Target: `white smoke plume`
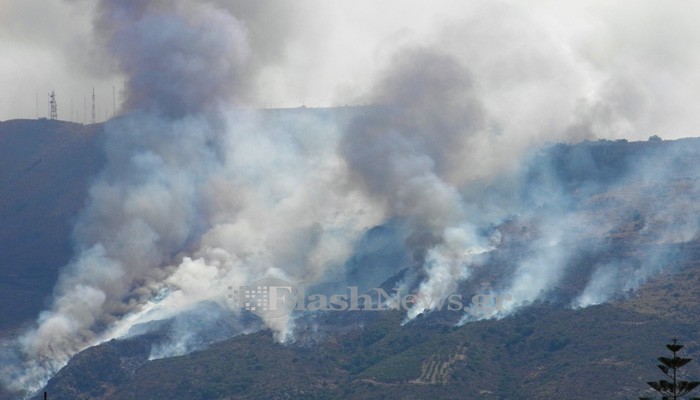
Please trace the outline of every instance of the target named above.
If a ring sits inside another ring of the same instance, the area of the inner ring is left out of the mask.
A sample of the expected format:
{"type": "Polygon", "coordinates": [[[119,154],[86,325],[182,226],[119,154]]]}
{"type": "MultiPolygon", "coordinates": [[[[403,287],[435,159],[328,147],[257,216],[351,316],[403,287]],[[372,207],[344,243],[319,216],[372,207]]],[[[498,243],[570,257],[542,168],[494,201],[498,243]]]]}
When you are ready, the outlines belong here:
{"type": "Polygon", "coordinates": [[[129,1],[101,2],[96,24],[100,29],[107,47],[128,77],[127,117],[105,126],[107,166],[90,190],[90,198],[75,230],[77,254],[73,262],[65,268],[55,289],[55,299],[52,307],[40,315],[37,328],[19,338],[28,363],[20,366],[22,378],[14,378],[13,385],[29,387],[40,383],[78,351],[100,339],[100,333],[153,294],[148,289],[168,275],[163,267],[189,245],[203,217],[201,195],[208,177],[221,161],[217,154],[222,128],[219,108],[233,99],[239,70],[248,52],[244,28],[235,18],[208,5],[182,1],[163,3],[140,3],[129,1]]]}
{"type": "MultiPolygon", "coordinates": [[[[101,2],[96,24],[106,47],[128,78],[127,115],[105,125],[107,165],[90,189],[88,203],[75,229],[77,256],[61,273],[52,307],[40,315],[36,328],[19,338],[23,362],[2,372],[11,389],[37,389],[77,352],[100,341],[129,333],[132,326],[175,315],[203,301],[213,300],[225,306],[228,289],[268,275],[295,282],[320,280],[343,264],[357,235],[383,220],[379,211],[347,185],[345,165],[335,152],[340,134],[335,122],[325,122],[322,115],[283,116],[267,127],[254,112],[231,108],[239,103],[236,94],[246,77],[244,68],[249,52],[245,26],[227,12],[213,5],[184,0],[173,2],[101,2]]],[[[291,319],[287,317],[265,320],[282,341],[291,336],[291,319]]],[[[166,348],[155,349],[154,356],[161,356],[166,348]]]]}

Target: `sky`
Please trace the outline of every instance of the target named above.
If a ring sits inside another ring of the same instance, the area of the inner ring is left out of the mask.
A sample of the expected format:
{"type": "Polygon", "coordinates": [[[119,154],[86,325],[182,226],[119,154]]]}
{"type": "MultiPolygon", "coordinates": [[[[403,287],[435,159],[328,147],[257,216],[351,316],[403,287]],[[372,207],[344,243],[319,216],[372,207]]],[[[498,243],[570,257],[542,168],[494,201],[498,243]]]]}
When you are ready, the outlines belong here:
{"type": "MultiPolygon", "coordinates": [[[[437,48],[459,57],[469,67],[487,102],[506,109],[519,124],[542,118],[542,113],[558,102],[558,93],[569,93],[586,124],[601,137],[647,138],[651,132],[666,138],[695,136],[700,120],[695,97],[700,90],[700,3],[690,0],[665,2],[651,1],[484,1],[326,0],[271,1],[212,0],[232,12],[247,30],[250,52],[246,75],[247,87],[241,88],[240,103],[245,106],[264,108],[309,106],[316,107],[365,103],[373,85],[399,48],[418,46],[437,48]]],[[[124,77],[115,61],[110,59],[93,30],[93,2],[82,0],[0,0],[0,120],[37,117],[45,117],[48,112],[48,92],[56,90],[59,119],[81,122],[90,114],[91,92],[95,89],[98,121],[110,117],[123,100],[124,77]]]]}

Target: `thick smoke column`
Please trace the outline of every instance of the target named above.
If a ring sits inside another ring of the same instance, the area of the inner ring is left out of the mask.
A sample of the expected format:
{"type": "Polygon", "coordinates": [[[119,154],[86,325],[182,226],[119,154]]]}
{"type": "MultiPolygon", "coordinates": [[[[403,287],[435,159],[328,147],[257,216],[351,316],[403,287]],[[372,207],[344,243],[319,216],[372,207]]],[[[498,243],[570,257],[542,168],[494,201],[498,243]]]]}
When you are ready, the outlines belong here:
{"type": "Polygon", "coordinates": [[[63,272],[56,287],[54,305],[39,317],[37,328],[20,339],[29,362],[22,377],[15,377],[14,386],[25,387],[35,385],[48,377],[31,375],[50,373],[64,364],[70,356],[94,342],[99,336],[100,332],[151,295],[146,289],[148,283],[162,280],[167,275],[162,267],[190,244],[202,218],[202,205],[199,196],[208,175],[220,162],[217,152],[222,130],[219,108],[233,99],[237,83],[241,79],[238,72],[248,52],[244,29],[235,18],[208,5],[185,1],[166,2],[103,1],[99,6],[98,26],[107,47],[127,76],[129,116],[106,125],[107,166],[90,190],[89,202],[74,232],[78,245],[76,258],[63,272]]]}
{"type": "MultiPolygon", "coordinates": [[[[247,43],[245,29],[232,15],[211,5],[184,1],[148,3],[122,1],[101,3],[96,25],[105,45],[128,77],[127,115],[105,125],[107,165],[89,191],[89,201],[75,229],[77,255],[59,276],[53,307],[39,316],[37,328],[20,338],[21,353],[15,369],[7,367],[1,375],[9,387],[20,390],[39,387],[75,353],[99,341],[129,333],[133,325],[166,318],[213,300],[225,307],[229,286],[238,286],[266,276],[311,283],[337,275],[359,234],[382,221],[381,211],[348,184],[346,165],[336,151],[341,133],[336,123],[319,116],[266,116],[275,122],[269,125],[254,112],[234,108],[241,83],[246,77],[247,43]]],[[[281,341],[290,338],[292,323],[289,317],[265,320],[281,341]]],[[[167,349],[188,348],[175,342],[154,350],[154,356],[167,355],[167,349]]],[[[177,329],[190,328],[183,322],[177,329]]]]}
{"type": "Polygon", "coordinates": [[[120,69],[128,78],[128,97],[126,101],[126,109],[160,113],[171,118],[178,118],[203,112],[220,103],[233,99],[244,78],[241,73],[249,52],[245,30],[241,23],[229,14],[208,4],[198,4],[188,1],[162,2],[104,1],[101,5],[95,26],[99,34],[105,38],[107,51],[118,60],[120,69]]]}
{"type": "MultiPolygon", "coordinates": [[[[361,186],[385,208],[387,215],[408,219],[407,246],[411,249],[415,265],[425,278],[419,289],[421,296],[436,301],[445,297],[455,290],[459,281],[470,276],[467,267],[470,257],[486,250],[484,240],[475,233],[475,227],[470,223],[458,188],[459,178],[475,159],[475,143],[488,133],[483,107],[473,95],[471,77],[467,69],[451,56],[426,49],[417,48],[401,52],[388,72],[378,86],[375,102],[385,105],[353,120],[344,139],[342,151],[361,186]]],[[[409,314],[410,318],[424,310],[416,306],[409,314]]]]}

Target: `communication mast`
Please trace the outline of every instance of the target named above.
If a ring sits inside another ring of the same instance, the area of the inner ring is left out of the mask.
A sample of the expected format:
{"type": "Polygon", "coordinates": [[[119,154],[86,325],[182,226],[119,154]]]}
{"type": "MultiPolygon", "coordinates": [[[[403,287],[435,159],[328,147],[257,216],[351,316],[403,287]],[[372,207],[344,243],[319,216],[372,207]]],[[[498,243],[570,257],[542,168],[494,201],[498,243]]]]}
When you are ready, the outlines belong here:
{"type": "Polygon", "coordinates": [[[96,122],[95,103],[95,91],[93,86],[92,99],[92,123],[95,124],[96,122]]]}
{"type": "Polygon", "coordinates": [[[57,118],[57,104],[56,100],[55,93],[53,90],[49,95],[49,106],[50,108],[49,119],[56,120],[57,118]]]}

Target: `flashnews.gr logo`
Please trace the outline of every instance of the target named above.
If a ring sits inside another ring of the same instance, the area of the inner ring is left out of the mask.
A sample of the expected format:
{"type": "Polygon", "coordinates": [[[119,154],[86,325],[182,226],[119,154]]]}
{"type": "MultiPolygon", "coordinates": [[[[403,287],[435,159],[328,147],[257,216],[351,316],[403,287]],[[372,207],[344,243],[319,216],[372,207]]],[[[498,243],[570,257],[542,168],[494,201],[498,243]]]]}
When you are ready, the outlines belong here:
{"type": "Polygon", "coordinates": [[[416,294],[403,294],[397,291],[390,294],[380,288],[374,288],[360,294],[358,288],[353,286],[347,287],[348,294],[334,294],[329,296],[321,294],[306,295],[303,287],[296,287],[290,283],[281,279],[273,278],[265,278],[246,286],[241,286],[237,289],[229,285],[229,297],[232,301],[234,306],[254,313],[262,317],[271,318],[284,316],[294,310],[299,311],[383,311],[399,309],[408,310],[414,307],[421,307],[421,309],[446,309],[450,311],[462,311],[476,317],[488,317],[504,309],[504,303],[512,300],[510,295],[479,294],[472,296],[470,304],[466,305],[462,302],[462,295],[454,293],[438,301],[416,294]]]}
{"type": "Polygon", "coordinates": [[[260,316],[269,317],[279,317],[287,314],[295,308],[298,302],[298,290],[290,283],[281,279],[273,278],[265,278],[255,282],[248,286],[240,286],[237,290],[230,286],[228,291],[232,291],[228,297],[233,300],[234,305],[238,307],[252,312],[260,316]]]}

